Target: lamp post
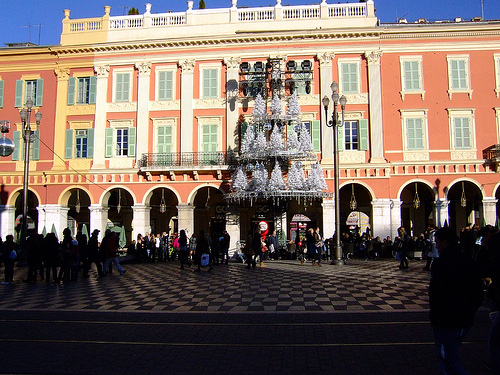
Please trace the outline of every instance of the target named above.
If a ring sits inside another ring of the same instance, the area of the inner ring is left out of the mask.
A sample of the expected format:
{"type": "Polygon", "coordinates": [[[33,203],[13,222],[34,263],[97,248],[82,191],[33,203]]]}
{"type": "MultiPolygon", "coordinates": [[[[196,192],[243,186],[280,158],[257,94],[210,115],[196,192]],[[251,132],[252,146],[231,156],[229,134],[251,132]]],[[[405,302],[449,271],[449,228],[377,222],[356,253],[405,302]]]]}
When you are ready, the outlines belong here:
{"type": "MultiPolygon", "coordinates": [[[[338,90],[339,86],[335,81],[331,84],[333,107],[332,119],[325,124],[329,127],[332,127],[333,133],[334,175],[334,182],[335,226],[335,233],[336,241],[334,254],[335,258],[333,259],[332,264],[343,265],[342,254],[340,224],[340,208],[339,185],[339,161],[338,138],[338,127],[343,126],[344,121],[345,107],[347,100],[343,94],[340,98],[339,95],[338,90]],[[340,104],[341,110],[341,122],[338,121],[338,104],[340,104]]],[[[331,100],[325,95],[322,100],[325,112],[325,119],[328,119],[328,108],[331,100]]]]}
{"type": "MultiPolygon", "coordinates": [[[[21,248],[24,249],[27,233],[27,219],[28,203],[29,169],[30,147],[30,143],[33,141],[34,135],[31,129],[30,120],[32,108],[34,104],[33,99],[28,99],[26,102],[26,108],[21,108],[20,115],[23,127],[24,151],[24,168],[23,191],[23,196],[21,238],[21,248]]],[[[39,111],[35,113],[35,118],[37,126],[39,125],[42,117],[42,115],[39,111]]]]}

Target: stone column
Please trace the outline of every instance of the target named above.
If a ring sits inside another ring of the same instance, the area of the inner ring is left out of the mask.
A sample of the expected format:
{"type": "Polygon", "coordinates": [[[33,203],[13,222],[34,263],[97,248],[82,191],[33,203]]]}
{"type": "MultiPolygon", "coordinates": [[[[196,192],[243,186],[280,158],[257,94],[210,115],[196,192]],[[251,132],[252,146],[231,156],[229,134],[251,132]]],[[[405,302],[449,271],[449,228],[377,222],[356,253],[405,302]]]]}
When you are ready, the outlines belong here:
{"type": "MultiPolygon", "coordinates": [[[[400,200],[391,200],[390,206],[391,230],[390,228],[391,234],[391,239],[394,239],[397,235],[397,229],[402,225],[401,220],[401,206],[403,202],[400,200]]],[[[379,219],[374,216],[374,220],[379,219]]]]}
{"type": "Polygon", "coordinates": [[[89,233],[96,229],[100,230],[100,234],[99,234],[98,238],[102,239],[104,237],[104,233],[106,226],[108,218],[108,207],[104,205],[104,207],[99,204],[92,204],[89,206],[90,216],[90,223],[89,233]]]}
{"type": "Polygon", "coordinates": [[[107,95],[108,79],[110,67],[109,65],[100,65],[94,67],[97,74],[96,95],[95,113],[94,136],[94,151],[92,169],[105,169],[105,140],[106,118],[106,109],[107,95]]]}
{"type": "Polygon", "coordinates": [[[323,200],[322,204],[323,210],[323,225],[322,232],[324,238],[332,238],[335,232],[335,204],[334,200],[323,200]]]}
{"type": "Polygon", "coordinates": [[[3,241],[5,237],[10,234],[15,236],[15,226],[14,228],[15,220],[15,206],[7,205],[0,205],[0,235],[3,241]]]}
{"type": "Polygon", "coordinates": [[[335,56],[334,52],[324,52],[317,55],[318,60],[320,64],[320,100],[319,107],[320,105],[321,135],[321,142],[322,164],[334,164],[333,157],[333,128],[327,126],[328,121],[332,118],[333,107],[332,98],[332,92],[330,87],[333,81],[332,68],[332,61],[335,56]],[[327,118],[325,118],[325,112],[321,101],[324,96],[328,97],[330,101],[327,118]]]}
{"type": "Polygon", "coordinates": [[[47,204],[45,205],[40,205],[37,209],[39,212],[39,223],[38,223],[40,234],[43,229],[43,226],[45,226],[47,232],[51,232],[52,226],[55,226],[56,234],[59,239],[62,239],[62,232],[67,226],[69,207],[63,205],[53,204],[47,204]]]}
{"type": "Polygon", "coordinates": [[[236,132],[238,121],[238,105],[239,81],[239,66],[241,59],[233,57],[223,59],[227,67],[226,80],[226,117],[227,139],[227,147],[233,150],[237,147],[239,138],[236,136],[236,132]]]}
{"type": "Polygon", "coordinates": [[[447,223],[449,215],[448,209],[449,201],[447,200],[443,200],[439,199],[435,201],[436,213],[436,226],[439,227],[443,227],[446,221],[447,223]]]}
{"type": "Polygon", "coordinates": [[[374,237],[378,236],[382,239],[392,235],[395,231],[392,226],[391,217],[391,207],[392,201],[389,199],[373,199],[371,203],[372,203],[372,215],[373,219],[372,226],[372,233],[374,237]]]}
{"type": "Polygon", "coordinates": [[[496,205],[498,201],[495,197],[484,197],[483,200],[483,217],[486,222],[486,224],[493,225],[494,227],[496,220],[496,205]]]}
{"type": "Polygon", "coordinates": [[[370,163],[385,163],[384,153],[383,136],[382,109],[381,78],[381,73],[380,60],[383,52],[378,51],[371,51],[369,52],[365,52],[365,57],[368,62],[368,78],[369,100],[369,107],[370,119],[369,123],[370,127],[370,163]]]}
{"type": "MultiPolygon", "coordinates": [[[[55,95],[56,99],[56,103],[54,131],[54,152],[58,155],[65,155],[65,144],[66,124],[67,126],[66,118],[66,114],[68,91],[68,85],[70,70],[71,69],[59,67],[54,70],[57,77],[57,95],[55,95]]],[[[53,160],[52,170],[65,170],[66,167],[62,159],[54,157],[53,160]]]]}
{"type": "Polygon", "coordinates": [[[133,212],[133,224],[132,239],[136,239],[138,234],[142,234],[144,236],[145,233],[151,231],[150,216],[150,212],[151,208],[143,204],[137,204],[132,206],[133,212]]]}
{"type": "Polygon", "coordinates": [[[178,215],[178,227],[179,231],[182,229],[186,230],[186,233],[190,236],[194,233],[194,213],[195,207],[188,203],[180,203],[177,205],[178,215]]]}
{"type": "Polygon", "coordinates": [[[148,145],[150,144],[149,133],[149,98],[150,84],[151,62],[141,62],[134,65],[139,72],[138,79],[137,112],[136,139],[136,162],[141,159],[143,154],[148,153],[148,145]]]}
{"type": "Polygon", "coordinates": [[[181,117],[180,121],[181,125],[181,138],[180,142],[181,152],[193,152],[193,136],[194,132],[193,117],[193,86],[194,82],[193,79],[195,64],[195,60],[189,59],[191,60],[185,60],[178,62],[182,70],[181,79],[181,100],[180,104],[181,112],[181,117]]]}

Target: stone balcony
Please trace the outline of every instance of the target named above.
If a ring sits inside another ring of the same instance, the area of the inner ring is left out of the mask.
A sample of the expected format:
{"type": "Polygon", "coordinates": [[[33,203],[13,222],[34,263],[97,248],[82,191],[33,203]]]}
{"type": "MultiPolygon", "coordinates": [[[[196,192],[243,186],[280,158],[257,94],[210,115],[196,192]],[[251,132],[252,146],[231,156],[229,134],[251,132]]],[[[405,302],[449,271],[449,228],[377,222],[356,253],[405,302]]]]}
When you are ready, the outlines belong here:
{"type": "Polygon", "coordinates": [[[114,42],[137,41],[152,41],[160,39],[169,39],[227,36],[248,33],[260,33],[264,30],[272,32],[285,32],[316,29],[342,29],[371,28],[377,25],[373,0],[357,3],[329,4],[324,0],[319,4],[296,6],[282,6],[280,0],[273,7],[243,8],[237,8],[237,0],[232,0],[232,8],[207,9],[197,10],[193,9],[193,1],[187,1],[188,8],[185,12],[151,13],[152,5],[148,3],[144,14],[112,17],[110,13],[111,7],[104,6],[105,13],[103,17],[79,19],[70,19],[70,10],[64,10],[63,29],[61,36],[61,45],[76,45],[114,42]]]}

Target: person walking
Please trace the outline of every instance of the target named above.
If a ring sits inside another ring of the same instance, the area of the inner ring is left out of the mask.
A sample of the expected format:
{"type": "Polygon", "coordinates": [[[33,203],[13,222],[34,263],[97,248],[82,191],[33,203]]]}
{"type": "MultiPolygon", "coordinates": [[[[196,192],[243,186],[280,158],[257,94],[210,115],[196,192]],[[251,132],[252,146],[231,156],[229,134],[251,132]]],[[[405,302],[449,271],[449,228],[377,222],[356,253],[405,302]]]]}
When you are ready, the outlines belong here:
{"type": "Polygon", "coordinates": [[[188,241],[187,236],[185,230],[181,230],[179,233],[178,241],[179,245],[179,257],[181,266],[179,267],[184,270],[184,264],[191,268],[191,263],[189,260],[189,254],[188,241]]]}
{"type": "Polygon", "coordinates": [[[105,237],[103,238],[101,246],[104,250],[106,255],[106,259],[103,268],[103,275],[106,275],[109,265],[113,262],[118,271],[121,276],[127,271],[122,268],[119,262],[118,257],[118,237],[116,232],[112,232],[108,229],[105,234],[105,237]]]}
{"type": "Polygon", "coordinates": [[[261,232],[260,228],[257,228],[254,233],[253,236],[252,240],[252,244],[254,252],[254,263],[255,263],[258,256],[259,260],[260,267],[265,267],[264,260],[263,262],[262,239],[261,232]]]}
{"type": "Polygon", "coordinates": [[[54,282],[58,283],[59,281],[57,273],[57,268],[59,265],[60,260],[59,257],[59,243],[55,234],[56,233],[47,233],[44,239],[43,244],[43,250],[44,254],[43,257],[43,261],[45,269],[45,277],[46,283],[50,283],[50,273],[52,272],[54,282]]]}
{"type": "Polygon", "coordinates": [[[311,260],[312,265],[314,266],[318,265],[316,263],[316,252],[314,230],[313,228],[309,228],[306,233],[306,244],[308,260],[311,260]]]}
{"type": "Polygon", "coordinates": [[[409,265],[407,257],[408,245],[409,240],[408,235],[404,227],[400,227],[399,229],[398,227],[398,237],[397,237],[395,242],[398,242],[395,244],[400,255],[400,264],[398,267],[401,269],[408,269],[409,265]]]}
{"type": "Polygon", "coordinates": [[[83,267],[83,271],[82,278],[89,278],[89,271],[92,263],[95,263],[99,278],[103,276],[103,271],[102,266],[100,260],[99,247],[98,236],[100,232],[100,229],[95,229],[92,233],[87,246],[87,259],[83,267]]]}
{"type": "Polygon", "coordinates": [[[221,237],[220,238],[220,246],[221,264],[223,264],[228,265],[229,259],[228,250],[229,252],[230,242],[230,236],[227,231],[228,230],[224,230],[221,237]]]}
{"type": "Polygon", "coordinates": [[[255,268],[256,264],[255,260],[253,259],[254,255],[253,238],[251,231],[249,231],[249,232],[246,239],[245,244],[243,248],[243,253],[245,256],[246,268],[251,268],[251,267],[255,268]]]}
{"type": "Polygon", "coordinates": [[[428,239],[427,239],[429,250],[426,255],[426,264],[423,269],[426,270],[430,270],[430,268],[435,259],[439,257],[439,253],[437,249],[435,241],[435,237],[436,227],[432,226],[429,231],[428,235],[428,239]]]}
{"type": "Polygon", "coordinates": [[[435,232],[435,238],[439,256],[435,261],[431,269],[431,278],[429,286],[429,301],[430,311],[429,316],[435,339],[435,351],[440,365],[440,374],[468,374],[459,363],[458,349],[460,345],[473,325],[476,310],[481,306],[483,299],[483,284],[479,271],[464,254],[455,231],[448,227],[442,227],[435,232]]]}
{"type": "MultiPolygon", "coordinates": [[[[193,271],[196,272],[201,272],[201,259],[203,254],[210,254],[210,245],[207,237],[205,234],[204,230],[200,230],[199,235],[197,239],[197,243],[196,247],[195,256],[197,267],[198,268],[193,271]]],[[[209,260],[209,271],[213,270],[213,267],[209,260]]]]}
{"type": "Polygon", "coordinates": [[[13,235],[7,235],[5,241],[2,246],[2,256],[4,263],[4,270],[5,280],[0,285],[9,285],[14,284],[13,280],[14,272],[14,265],[17,258],[17,251],[16,246],[13,235]]]}
{"type": "Polygon", "coordinates": [[[320,229],[321,228],[317,227],[313,234],[314,239],[315,253],[315,260],[317,265],[321,267],[322,249],[323,251],[324,242],[322,237],[320,233],[320,229]]]}

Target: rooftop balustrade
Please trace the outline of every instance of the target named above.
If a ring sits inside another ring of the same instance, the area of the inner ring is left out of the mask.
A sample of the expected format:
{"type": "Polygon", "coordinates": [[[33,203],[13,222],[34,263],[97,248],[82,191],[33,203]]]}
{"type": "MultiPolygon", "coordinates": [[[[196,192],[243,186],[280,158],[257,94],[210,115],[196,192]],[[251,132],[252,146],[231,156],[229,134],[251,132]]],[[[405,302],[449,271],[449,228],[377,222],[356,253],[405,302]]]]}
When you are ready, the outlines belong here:
{"type": "Polygon", "coordinates": [[[281,6],[281,0],[277,0],[277,4],[273,7],[247,8],[237,8],[236,4],[237,0],[232,0],[232,8],[210,9],[192,9],[194,1],[187,1],[188,9],[184,12],[151,13],[152,5],[148,3],[144,14],[140,15],[116,16],[110,16],[111,7],[104,6],[105,13],[103,17],[80,19],[70,19],[70,10],[65,10],[61,40],[61,45],[125,41],[151,39],[234,34],[238,32],[260,32],[265,29],[271,31],[340,28],[373,27],[377,24],[373,0],[357,3],[329,4],[324,0],[319,4],[295,6],[281,6]],[[294,23],[287,26],[282,23],[294,23]],[[216,26],[210,31],[210,25],[216,26]],[[310,20],[315,20],[313,25],[310,20]],[[129,33],[133,30],[134,34],[129,33]]]}

